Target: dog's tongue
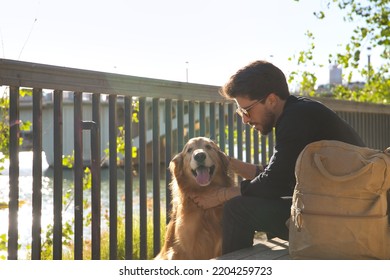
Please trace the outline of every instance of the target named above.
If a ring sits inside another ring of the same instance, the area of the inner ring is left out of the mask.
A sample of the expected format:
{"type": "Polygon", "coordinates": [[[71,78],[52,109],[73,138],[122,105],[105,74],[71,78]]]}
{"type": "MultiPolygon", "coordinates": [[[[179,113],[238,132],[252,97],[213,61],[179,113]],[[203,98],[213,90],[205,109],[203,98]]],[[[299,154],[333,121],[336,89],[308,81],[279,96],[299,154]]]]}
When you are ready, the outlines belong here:
{"type": "Polygon", "coordinates": [[[196,170],[196,180],[199,185],[203,186],[209,184],[210,179],[209,168],[203,167],[198,167],[196,170]]]}

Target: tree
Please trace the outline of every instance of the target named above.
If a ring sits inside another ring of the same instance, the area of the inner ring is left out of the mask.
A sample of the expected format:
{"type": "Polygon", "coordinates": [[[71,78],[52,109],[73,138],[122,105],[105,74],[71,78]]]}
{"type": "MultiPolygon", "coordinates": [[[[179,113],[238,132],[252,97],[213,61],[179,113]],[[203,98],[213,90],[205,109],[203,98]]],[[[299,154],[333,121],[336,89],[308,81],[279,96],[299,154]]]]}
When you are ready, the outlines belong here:
{"type": "MultiPolygon", "coordinates": [[[[336,97],[346,99],[352,99],[360,101],[367,101],[381,103],[390,103],[390,81],[389,77],[390,63],[390,0],[325,0],[327,9],[335,5],[340,9],[345,11],[344,21],[357,23],[350,38],[349,43],[345,45],[344,50],[336,55],[329,54],[329,62],[335,62],[346,69],[358,70],[362,76],[367,77],[367,82],[363,89],[350,89],[341,86],[336,88],[334,93],[336,97]],[[372,48],[379,48],[381,51],[380,55],[384,62],[377,70],[371,67],[359,69],[359,63],[362,59],[361,54],[367,47],[372,48]]],[[[320,21],[327,16],[327,10],[313,12],[320,21]]],[[[352,75],[352,70],[348,76],[348,81],[351,81],[352,75]]],[[[293,0],[298,2],[300,0],[293,0]]]]}

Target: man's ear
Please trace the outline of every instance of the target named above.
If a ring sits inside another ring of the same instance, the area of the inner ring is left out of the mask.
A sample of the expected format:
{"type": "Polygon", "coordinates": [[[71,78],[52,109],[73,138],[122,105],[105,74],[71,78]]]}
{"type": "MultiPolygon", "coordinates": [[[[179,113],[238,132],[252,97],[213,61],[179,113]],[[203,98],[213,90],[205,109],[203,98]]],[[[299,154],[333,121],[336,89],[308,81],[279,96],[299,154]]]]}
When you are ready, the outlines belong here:
{"type": "Polygon", "coordinates": [[[272,94],[269,94],[266,100],[266,105],[272,107],[272,108],[276,106],[280,100],[279,96],[278,96],[274,93],[270,93],[272,94]]]}

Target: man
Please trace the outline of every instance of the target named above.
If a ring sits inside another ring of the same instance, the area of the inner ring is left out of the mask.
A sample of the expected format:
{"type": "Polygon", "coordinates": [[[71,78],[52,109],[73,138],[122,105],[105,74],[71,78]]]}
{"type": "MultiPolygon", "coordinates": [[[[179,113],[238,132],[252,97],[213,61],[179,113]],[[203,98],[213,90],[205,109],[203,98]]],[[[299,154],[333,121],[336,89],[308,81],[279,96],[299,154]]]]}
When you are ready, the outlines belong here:
{"type": "Polygon", "coordinates": [[[223,218],[223,254],[236,250],[252,246],[255,231],[262,231],[288,241],[288,230],[286,222],[290,216],[291,198],[295,185],[295,164],[298,156],[305,146],[312,142],[322,140],[337,140],[360,146],[365,146],[358,134],[343,120],[334,112],[319,102],[304,98],[290,95],[286,79],[282,71],[272,64],[265,61],[256,61],[236,72],[221,90],[220,94],[228,99],[233,99],[237,105],[237,113],[245,124],[249,124],[263,135],[270,133],[275,127],[275,143],[274,152],[268,165],[263,168],[231,158],[230,163],[231,168],[238,174],[247,179],[242,181],[239,188],[223,188],[216,190],[215,195],[208,197],[193,197],[199,206],[204,208],[213,207],[225,202],[223,218]]]}

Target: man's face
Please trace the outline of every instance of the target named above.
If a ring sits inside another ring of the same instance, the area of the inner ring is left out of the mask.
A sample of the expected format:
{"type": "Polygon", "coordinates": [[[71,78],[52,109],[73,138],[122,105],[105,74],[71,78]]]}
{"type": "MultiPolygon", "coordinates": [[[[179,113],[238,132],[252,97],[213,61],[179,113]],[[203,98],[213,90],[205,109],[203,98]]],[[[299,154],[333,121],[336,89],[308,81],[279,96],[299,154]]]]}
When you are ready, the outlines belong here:
{"type": "Polygon", "coordinates": [[[259,102],[259,100],[252,100],[246,97],[236,97],[235,99],[237,106],[237,113],[241,116],[243,124],[248,124],[258,131],[263,135],[269,134],[272,130],[276,122],[276,115],[267,104],[267,100],[268,96],[262,101],[264,102],[259,102]]]}

